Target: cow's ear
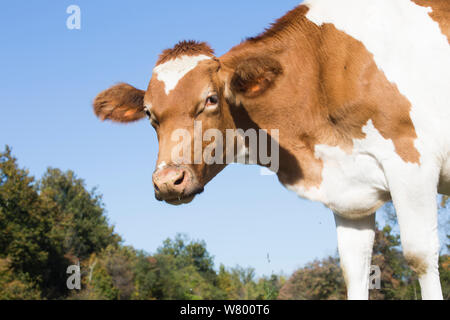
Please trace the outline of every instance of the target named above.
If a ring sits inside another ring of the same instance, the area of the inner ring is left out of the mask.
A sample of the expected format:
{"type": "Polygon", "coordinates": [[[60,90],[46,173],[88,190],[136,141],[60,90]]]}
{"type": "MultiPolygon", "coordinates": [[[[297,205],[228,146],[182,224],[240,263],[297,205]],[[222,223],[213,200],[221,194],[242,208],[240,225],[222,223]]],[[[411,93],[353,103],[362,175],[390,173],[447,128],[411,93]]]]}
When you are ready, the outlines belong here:
{"type": "Polygon", "coordinates": [[[274,85],[276,80],[283,72],[281,64],[273,58],[266,56],[261,56],[259,57],[251,57],[240,61],[235,70],[231,80],[231,88],[236,94],[240,94],[250,98],[257,97],[261,95],[274,85]]]}
{"type": "Polygon", "coordinates": [[[144,108],[144,99],[145,91],[137,89],[130,85],[123,83],[114,86],[98,94],[94,101],[93,105],[95,114],[102,120],[110,120],[115,122],[126,123],[140,120],[146,116],[144,108]]]}

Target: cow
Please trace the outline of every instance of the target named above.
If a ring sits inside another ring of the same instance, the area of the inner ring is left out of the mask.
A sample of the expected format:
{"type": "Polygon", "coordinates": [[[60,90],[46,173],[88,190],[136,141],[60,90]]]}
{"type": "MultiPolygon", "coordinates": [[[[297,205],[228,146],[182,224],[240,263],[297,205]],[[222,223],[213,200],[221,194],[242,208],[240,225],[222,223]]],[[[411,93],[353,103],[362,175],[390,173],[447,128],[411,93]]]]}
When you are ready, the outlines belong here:
{"type": "MultiPolygon", "coordinates": [[[[157,199],[175,205],[191,202],[228,163],[182,162],[172,159],[178,140],[173,138],[173,132],[181,128],[195,137],[194,123],[201,122],[203,130],[213,129],[225,133],[229,130],[280,130],[277,139],[268,135],[269,144],[277,144],[279,152],[279,165],[276,173],[281,184],[301,197],[322,203],[333,211],[336,223],[339,255],[349,299],[368,299],[370,269],[375,230],[375,212],[387,202],[392,201],[396,211],[404,256],[409,265],[418,275],[423,299],[443,299],[438,268],[439,245],[436,198],[438,194],[450,195],[450,0],[308,0],[287,13],[259,35],[245,40],[220,57],[215,56],[212,48],[206,42],[182,41],[161,53],[152,74],[147,90],[140,90],[128,84],[120,83],[100,93],[93,102],[95,113],[100,119],[123,123],[133,122],[148,117],[158,136],[159,152],[153,183],[157,199]]],[[[241,147],[225,151],[221,154],[249,152],[248,141],[241,147]]],[[[257,159],[256,164],[268,166],[257,159]]]]}

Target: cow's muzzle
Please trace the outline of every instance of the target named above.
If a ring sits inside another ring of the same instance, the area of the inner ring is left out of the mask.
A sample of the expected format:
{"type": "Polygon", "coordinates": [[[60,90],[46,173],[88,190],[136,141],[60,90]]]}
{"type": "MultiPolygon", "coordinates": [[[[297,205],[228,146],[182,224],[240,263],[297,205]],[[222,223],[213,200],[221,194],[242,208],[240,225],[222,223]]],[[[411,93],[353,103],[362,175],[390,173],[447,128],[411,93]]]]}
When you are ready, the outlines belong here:
{"type": "Polygon", "coordinates": [[[170,165],[156,171],[153,175],[153,181],[156,199],[160,201],[165,201],[170,204],[174,205],[178,205],[190,203],[195,197],[199,193],[203,192],[203,186],[200,186],[193,172],[188,167],[175,165],[170,165]]]}

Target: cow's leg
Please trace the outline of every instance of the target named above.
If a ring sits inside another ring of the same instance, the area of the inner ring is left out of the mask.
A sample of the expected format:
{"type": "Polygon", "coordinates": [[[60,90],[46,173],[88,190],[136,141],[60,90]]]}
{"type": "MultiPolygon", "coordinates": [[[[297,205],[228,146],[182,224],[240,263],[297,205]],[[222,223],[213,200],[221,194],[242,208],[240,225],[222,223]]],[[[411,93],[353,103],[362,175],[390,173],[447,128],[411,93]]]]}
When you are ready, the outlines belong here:
{"type": "Polygon", "coordinates": [[[420,168],[409,165],[405,168],[385,165],[386,174],[393,203],[396,210],[400,231],[401,241],[404,255],[409,265],[418,275],[423,299],[429,300],[443,299],[438,269],[439,249],[437,206],[437,184],[439,177],[439,170],[435,170],[422,164],[420,168]]]}
{"type": "Polygon", "coordinates": [[[344,218],[335,213],[335,218],[337,229],[338,247],[340,258],[340,262],[347,288],[348,299],[353,300],[367,300],[369,296],[369,279],[373,246],[375,234],[375,214],[356,220],[344,218]]]}

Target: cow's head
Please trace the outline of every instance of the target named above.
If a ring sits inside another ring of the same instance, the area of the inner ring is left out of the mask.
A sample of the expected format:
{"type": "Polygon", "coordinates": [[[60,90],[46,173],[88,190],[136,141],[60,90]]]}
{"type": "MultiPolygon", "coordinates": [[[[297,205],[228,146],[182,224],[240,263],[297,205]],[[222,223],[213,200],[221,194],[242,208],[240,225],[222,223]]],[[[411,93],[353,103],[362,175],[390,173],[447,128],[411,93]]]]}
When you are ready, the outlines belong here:
{"type": "Polygon", "coordinates": [[[160,56],[152,75],[147,91],[137,89],[127,84],[119,84],[99,93],[94,102],[94,111],[100,119],[123,123],[128,123],[148,117],[157,134],[159,143],[159,154],[156,168],[153,177],[156,198],[176,205],[191,202],[195,196],[203,191],[205,185],[222,170],[234,155],[243,150],[235,150],[234,145],[230,149],[225,140],[227,128],[233,130],[237,128],[233,114],[233,108],[238,108],[242,99],[256,97],[270,86],[273,81],[281,72],[281,68],[275,62],[256,57],[245,61],[225,65],[213,55],[213,51],[207,44],[190,41],[182,41],[172,49],[165,50],[160,56]],[[222,156],[224,161],[204,161],[207,154],[213,157],[222,156]],[[222,134],[224,141],[216,141],[217,137],[213,132],[222,134]]]}

